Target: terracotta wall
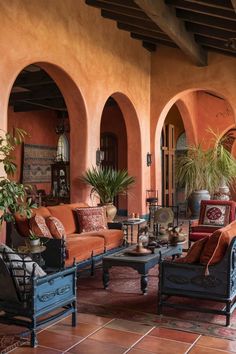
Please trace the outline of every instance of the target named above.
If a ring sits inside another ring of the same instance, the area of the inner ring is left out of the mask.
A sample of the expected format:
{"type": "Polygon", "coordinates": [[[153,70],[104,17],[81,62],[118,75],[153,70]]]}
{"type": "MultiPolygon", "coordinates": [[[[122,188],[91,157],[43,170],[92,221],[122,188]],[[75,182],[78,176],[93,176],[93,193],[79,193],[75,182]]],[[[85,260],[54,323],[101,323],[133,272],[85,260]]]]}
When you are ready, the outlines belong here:
{"type": "MultiPolygon", "coordinates": [[[[57,123],[57,119],[55,111],[43,111],[21,112],[14,112],[10,106],[8,113],[8,131],[12,132],[14,127],[20,128],[26,131],[27,135],[25,139],[25,143],[28,144],[44,145],[46,146],[57,147],[58,136],[55,132],[55,128],[57,123]]],[[[15,156],[16,158],[16,162],[18,167],[16,175],[13,177],[20,182],[20,177],[22,166],[22,152],[23,146],[17,148],[15,156]]],[[[45,189],[46,192],[49,193],[51,189],[51,183],[38,183],[36,185],[38,189],[45,189]]]]}
{"type": "Polygon", "coordinates": [[[35,2],[25,0],[24,5],[18,0],[7,1],[0,0],[1,9],[0,16],[2,27],[1,33],[0,50],[4,55],[0,61],[1,128],[7,128],[7,110],[9,95],[14,81],[21,70],[29,64],[36,63],[46,70],[58,85],[65,99],[69,111],[71,130],[71,170],[71,196],[73,201],[88,199],[88,191],[79,181],[79,177],[87,167],[95,164],[95,157],[100,138],[100,121],[105,103],[109,96],[115,95],[126,122],[128,151],[127,162],[129,172],[137,177],[135,191],[136,199],[130,201],[128,207],[132,209],[134,204],[141,213],[144,204],[142,192],[149,183],[149,170],[142,168],[146,155],[146,151],[150,150],[149,141],[150,127],[149,123],[150,109],[150,53],[144,49],[140,43],[131,39],[129,33],[117,29],[116,23],[101,18],[100,10],[86,6],[84,1],[65,0],[49,0],[45,9],[45,3],[41,1],[35,2]],[[144,134],[141,138],[141,129],[144,134]]]}

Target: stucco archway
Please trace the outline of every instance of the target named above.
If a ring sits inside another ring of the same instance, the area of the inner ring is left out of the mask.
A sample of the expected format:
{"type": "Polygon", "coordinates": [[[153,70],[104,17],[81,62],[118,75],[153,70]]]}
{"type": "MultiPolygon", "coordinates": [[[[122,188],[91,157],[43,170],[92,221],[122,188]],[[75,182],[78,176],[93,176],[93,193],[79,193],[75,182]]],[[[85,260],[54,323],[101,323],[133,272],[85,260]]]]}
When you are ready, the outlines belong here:
{"type": "MultiPolygon", "coordinates": [[[[154,171],[152,173],[152,182],[160,192],[162,190],[161,186],[162,182],[161,173],[161,167],[160,140],[162,128],[167,114],[172,106],[176,104],[181,115],[186,133],[187,141],[188,143],[193,144],[201,142],[206,146],[210,144],[210,139],[211,137],[208,128],[215,130],[218,128],[222,132],[226,125],[231,126],[234,120],[234,116],[232,107],[228,101],[221,95],[216,92],[203,88],[201,89],[192,89],[181,92],[169,100],[162,110],[157,122],[154,139],[155,162],[156,162],[154,171]],[[214,99],[218,101],[213,103],[220,109],[227,107],[226,113],[218,112],[214,111],[213,106],[209,104],[209,98],[210,96],[212,101],[214,99]],[[209,97],[204,99],[205,106],[204,107],[205,113],[203,110],[202,105],[199,104],[201,95],[209,97]],[[217,116],[221,117],[221,114],[228,114],[227,122],[219,119],[217,120],[217,116]],[[198,123],[200,119],[201,124],[198,123]]],[[[159,197],[161,198],[161,192],[159,197]]]]}
{"type": "Polygon", "coordinates": [[[12,83],[12,86],[20,72],[28,65],[35,65],[46,71],[50,77],[54,80],[61,92],[66,103],[69,116],[70,126],[70,141],[71,145],[70,152],[70,189],[71,201],[74,202],[80,200],[85,200],[87,195],[85,186],[79,181],[79,177],[86,168],[87,144],[87,117],[84,100],[79,89],[71,77],[65,71],[65,70],[54,64],[43,62],[32,62],[26,64],[18,73],[12,83]]]}
{"type": "Polygon", "coordinates": [[[139,122],[137,114],[135,109],[130,99],[124,94],[119,92],[116,92],[110,95],[117,103],[123,115],[126,127],[127,137],[127,167],[129,175],[135,176],[136,182],[129,195],[128,196],[128,213],[135,212],[142,212],[142,202],[143,198],[142,193],[142,167],[141,163],[142,159],[141,142],[141,135],[139,122]]]}

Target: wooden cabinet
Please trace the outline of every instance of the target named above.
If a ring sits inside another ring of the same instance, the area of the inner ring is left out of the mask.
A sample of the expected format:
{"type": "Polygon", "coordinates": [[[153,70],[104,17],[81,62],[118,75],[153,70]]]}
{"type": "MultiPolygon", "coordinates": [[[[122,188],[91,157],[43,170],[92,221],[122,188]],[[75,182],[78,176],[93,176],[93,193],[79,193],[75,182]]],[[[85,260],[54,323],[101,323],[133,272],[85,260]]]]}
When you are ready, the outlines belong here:
{"type": "Polygon", "coordinates": [[[53,198],[57,198],[59,203],[60,202],[69,202],[70,198],[70,188],[69,184],[70,180],[70,173],[69,162],[65,162],[61,161],[55,163],[51,165],[51,174],[52,192],[53,198]]]}

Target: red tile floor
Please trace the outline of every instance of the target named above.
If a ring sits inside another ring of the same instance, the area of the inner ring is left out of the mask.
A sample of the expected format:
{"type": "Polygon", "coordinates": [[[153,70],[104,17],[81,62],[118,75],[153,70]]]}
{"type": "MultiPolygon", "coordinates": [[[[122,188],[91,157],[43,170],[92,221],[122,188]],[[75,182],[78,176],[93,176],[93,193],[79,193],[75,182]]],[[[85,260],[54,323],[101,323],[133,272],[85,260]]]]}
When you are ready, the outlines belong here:
{"type": "MultiPolygon", "coordinates": [[[[11,352],[25,354],[29,353],[50,354],[62,353],[77,354],[157,354],[217,354],[236,353],[236,337],[234,341],[206,336],[177,330],[153,327],[140,323],[114,318],[109,318],[101,317],[90,314],[84,314],[78,313],[77,327],[73,328],[70,324],[70,318],[67,318],[52,325],[43,330],[38,334],[39,346],[34,349],[27,346],[19,347],[11,352]]],[[[187,232],[187,223],[185,220],[184,228],[187,232]]]]}
{"type": "Polygon", "coordinates": [[[217,354],[236,353],[236,341],[203,336],[198,334],[176,330],[153,327],[139,323],[124,320],[101,317],[93,315],[79,314],[76,328],[71,327],[70,318],[66,318],[43,330],[38,334],[39,346],[34,349],[26,345],[13,350],[12,353],[25,353],[54,354],[58,353],[81,354],[158,354],[217,354]]]}

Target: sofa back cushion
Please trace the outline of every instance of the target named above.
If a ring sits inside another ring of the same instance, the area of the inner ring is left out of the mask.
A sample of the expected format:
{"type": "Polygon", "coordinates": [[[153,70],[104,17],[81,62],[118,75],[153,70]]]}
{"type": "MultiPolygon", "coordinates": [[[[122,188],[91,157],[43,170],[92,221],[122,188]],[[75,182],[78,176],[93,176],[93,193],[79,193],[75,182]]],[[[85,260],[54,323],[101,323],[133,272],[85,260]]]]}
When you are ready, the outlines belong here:
{"type": "Polygon", "coordinates": [[[46,224],[44,217],[41,216],[36,214],[31,219],[30,217],[29,222],[30,230],[38,236],[41,237],[45,237],[52,238],[52,236],[49,229],[46,224]]]}
{"type": "MultiPolygon", "coordinates": [[[[30,229],[29,220],[26,216],[22,216],[18,213],[14,214],[17,229],[21,236],[28,237],[30,229]]],[[[40,208],[31,209],[32,215],[32,217],[36,215],[39,215],[45,218],[51,215],[47,207],[38,207],[40,208]]]]}
{"type": "Polygon", "coordinates": [[[64,227],[60,220],[55,217],[51,216],[50,216],[45,219],[47,227],[49,228],[50,232],[53,237],[53,238],[60,239],[63,237],[65,238],[66,236],[65,228],[64,227]]]}
{"type": "Polygon", "coordinates": [[[52,216],[55,217],[61,221],[65,229],[66,234],[76,233],[76,225],[73,213],[71,209],[66,204],[64,205],[52,206],[48,207],[49,210],[52,216]]]}
{"type": "Polygon", "coordinates": [[[76,208],[75,211],[76,214],[78,219],[79,228],[80,228],[79,232],[86,232],[103,230],[107,228],[106,211],[105,207],[90,207],[88,208],[76,208]]]}
{"type": "Polygon", "coordinates": [[[215,231],[209,238],[206,244],[205,245],[200,258],[200,263],[205,265],[209,265],[217,263],[223,258],[228,247],[231,241],[236,235],[236,221],[233,221],[232,223],[222,228],[215,231]]]}
{"type": "Polygon", "coordinates": [[[208,242],[209,236],[207,236],[193,243],[186,256],[184,257],[175,259],[175,262],[180,263],[196,263],[200,261],[200,257],[204,247],[206,246],[204,245],[208,242]]]}

